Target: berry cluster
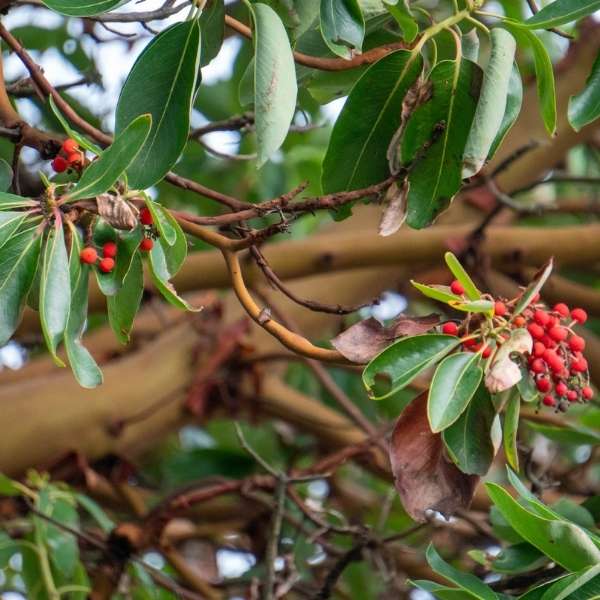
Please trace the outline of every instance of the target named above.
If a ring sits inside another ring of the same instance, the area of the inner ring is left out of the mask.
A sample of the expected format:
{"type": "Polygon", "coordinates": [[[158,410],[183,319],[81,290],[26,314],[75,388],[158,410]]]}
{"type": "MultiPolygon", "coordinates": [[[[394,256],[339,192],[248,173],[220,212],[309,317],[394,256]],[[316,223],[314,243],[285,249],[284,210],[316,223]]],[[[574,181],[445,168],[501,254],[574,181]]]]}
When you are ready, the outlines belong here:
{"type": "Polygon", "coordinates": [[[63,142],[60,152],[53,160],[51,164],[55,172],[61,173],[70,168],[73,168],[78,170],[83,166],[84,154],[80,149],[78,144],[73,138],[69,138],[63,142]]]}
{"type": "MultiPolygon", "coordinates": [[[[589,384],[588,363],[582,353],[585,348],[585,340],[572,330],[576,323],[583,324],[587,319],[587,313],[581,308],[570,309],[565,303],[556,304],[552,309],[540,302],[539,293],[532,300],[530,305],[519,315],[511,315],[511,311],[518,299],[509,301],[496,299],[490,325],[471,317],[459,325],[451,320],[442,325],[442,332],[448,335],[463,336],[463,350],[481,353],[483,359],[491,358],[510,336],[511,330],[526,329],[533,340],[532,352],[526,354],[526,364],[537,389],[542,394],[541,403],[565,412],[570,403],[588,401],[595,395],[589,384]]],[[[462,284],[456,280],[449,286],[452,293],[462,297],[465,291],[462,284]]]]}
{"type": "Polygon", "coordinates": [[[139,217],[140,223],[144,226],[145,230],[145,234],[144,238],[140,241],[140,249],[145,252],[149,252],[153,247],[154,243],[152,237],[150,237],[152,234],[153,219],[152,215],[150,211],[147,207],[143,207],[140,211],[139,217]]]}

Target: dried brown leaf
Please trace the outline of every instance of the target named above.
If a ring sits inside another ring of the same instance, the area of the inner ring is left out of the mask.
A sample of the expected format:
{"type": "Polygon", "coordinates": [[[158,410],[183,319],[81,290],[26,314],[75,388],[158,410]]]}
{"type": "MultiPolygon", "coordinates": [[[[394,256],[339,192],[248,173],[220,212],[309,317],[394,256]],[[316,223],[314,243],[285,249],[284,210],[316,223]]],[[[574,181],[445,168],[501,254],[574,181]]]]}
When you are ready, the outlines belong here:
{"type": "Polygon", "coordinates": [[[393,183],[387,190],[383,203],[383,210],[379,226],[379,235],[385,237],[396,233],[404,222],[406,218],[406,204],[409,188],[409,184],[406,178],[400,185],[393,183]]]}
{"type": "Polygon", "coordinates": [[[133,230],[138,224],[138,218],[139,212],[137,208],[119,196],[106,193],[100,195],[96,198],[98,213],[105,221],[116,229],[125,230],[133,230]]]}

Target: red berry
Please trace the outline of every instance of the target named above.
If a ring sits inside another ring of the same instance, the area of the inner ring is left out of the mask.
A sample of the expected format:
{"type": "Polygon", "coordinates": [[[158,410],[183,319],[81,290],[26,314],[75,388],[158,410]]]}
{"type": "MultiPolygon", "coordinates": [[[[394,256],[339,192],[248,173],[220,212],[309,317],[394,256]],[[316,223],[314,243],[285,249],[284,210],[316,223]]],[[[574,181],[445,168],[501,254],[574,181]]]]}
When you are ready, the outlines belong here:
{"type": "Polygon", "coordinates": [[[69,165],[77,165],[81,163],[81,155],[79,152],[75,152],[70,154],[67,156],[67,161],[69,165]]]}
{"type": "Polygon", "coordinates": [[[577,392],[573,390],[568,390],[567,393],[567,399],[571,402],[573,402],[577,400],[578,396],[577,392]]]}
{"type": "Polygon", "coordinates": [[[541,342],[535,342],[533,346],[533,356],[537,358],[538,358],[542,357],[546,349],[546,346],[541,342]]]}
{"type": "Polygon", "coordinates": [[[107,273],[111,272],[115,266],[115,262],[113,258],[107,257],[102,259],[99,263],[99,268],[102,272],[107,273]]]}
{"type": "Polygon", "coordinates": [[[55,172],[60,173],[64,172],[68,167],[68,163],[66,159],[61,156],[56,156],[52,162],[51,165],[55,172]]]}
{"type": "Polygon", "coordinates": [[[568,343],[571,350],[575,352],[580,352],[584,350],[585,346],[585,339],[579,336],[575,335],[570,338],[568,343]]]}
{"type": "Polygon", "coordinates": [[[524,326],[526,322],[525,318],[519,315],[513,321],[515,327],[522,327],[524,326]]]}
{"type": "Polygon", "coordinates": [[[150,238],[145,238],[141,241],[139,246],[141,250],[145,252],[149,252],[153,247],[154,243],[152,239],[150,238]]]}
{"type": "Polygon", "coordinates": [[[545,395],[542,401],[545,406],[551,407],[555,406],[556,402],[554,398],[552,396],[548,395],[545,395]]]}
{"type": "Polygon", "coordinates": [[[557,343],[553,340],[546,334],[540,340],[543,345],[547,348],[555,348],[557,343]]]}
{"type": "Polygon", "coordinates": [[[543,393],[547,392],[551,389],[552,385],[551,381],[549,379],[545,378],[541,378],[536,381],[536,386],[539,391],[543,393]]]}
{"type": "Polygon", "coordinates": [[[538,358],[534,360],[531,364],[531,370],[535,373],[541,373],[545,371],[546,369],[543,360],[538,358]]]}
{"type": "Polygon", "coordinates": [[[62,147],[63,152],[68,155],[76,152],[79,150],[79,146],[77,142],[73,139],[69,138],[63,142],[62,147]]]}
{"type": "Polygon", "coordinates": [[[567,392],[567,387],[565,383],[561,381],[555,387],[556,394],[560,396],[565,396],[567,392]]]}
{"type": "Polygon", "coordinates": [[[535,323],[530,323],[527,328],[528,331],[532,337],[532,338],[540,340],[544,335],[544,330],[539,324],[535,323]]]}
{"type": "Polygon", "coordinates": [[[451,283],[450,288],[453,294],[460,295],[464,294],[465,290],[463,286],[459,281],[455,280],[451,283]]]}
{"type": "Polygon", "coordinates": [[[487,359],[485,358],[489,358],[492,352],[492,348],[490,346],[486,346],[483,351],[482,354],[482,358],[487,359]]]}
{"type": "Polygon", "coordinates": [[[562,341],[566,339],[568,334],[568,330],[563,327],[559,326],[554,326],[548,331],[548,335],[554,340],[558,342],[562,341]]]}
{"type": "Polygon", "coordinates": [[[144,225],[152,225],[153,223],[153,219],[152,215],[150,211],[147,207],[143,207],[140,211],[139,218],[140,218],[140,222],[144,225]]]}
{"type": "Polygon", "coordinates": [[[539,325],[544,326],[547,324],[550,319],[550,316],[545,311],[537,309],[534,313],[534,319],[539,325]]]}
{"type": "Polygon", "coordinates": [[[590,400],[594,395],[594,393],[591,387],[587,386],[582,389],[582,394],[585,399],[590,400]]]}
{"type": "Polygon", "coordinates": [[[569,316],[569,310],[568,306],[564,303],[557,303],[553,308],[554,311],[558,313],[561,317],[565,318],[569,316]]]}
{"type": "Polygon", "coordinates": [[[94,247],[84,247],[80,252],[80,261],[86,264],[91,264],[95,263],[98,257],[97,252],[94,247]]]}
{"type": "Polygon", "coordinates": [[[496,301],[494,307],[494,314],[501,317],[505,315],[507,313],[507,309],[506,305],[502,302],[500,301],[496,301]]]}
{"type": "Polygon", "coordinates": [[[560,323],[559,319],[554,316],[549,316],[548,321],[545,327],[546,327],[547,330],[551,329],[556,326],[560,323]]]}
{"type": "Polygon", "coordinates": [[[103,246],[103,256],[106,258],[115,258],[117,254],[117,245],[115,242],[109,241],[110,242],[106,242],[103,246]]]}
{"type": "Polygon", "coordinates": [[[587,361],[583,356],[579,356],[576,360],[571,363],[571,371],[574,372],[584,372],[588,369],[588,365],[587,361]]]}
{"type": "Polygon", "coordinates": [[[587,319],[588,316],[585,310],[580,308],[576,308],[571,311],[571,317],[576,321],[581,324],[585,323],[587,319]]]}
{"type": "Polygon", "coordinates": [[[442,327],[442,331],[444,334],[456,336],[458,332],[458,327],[456,323],[452,322],[446,322],[442,327]]]}

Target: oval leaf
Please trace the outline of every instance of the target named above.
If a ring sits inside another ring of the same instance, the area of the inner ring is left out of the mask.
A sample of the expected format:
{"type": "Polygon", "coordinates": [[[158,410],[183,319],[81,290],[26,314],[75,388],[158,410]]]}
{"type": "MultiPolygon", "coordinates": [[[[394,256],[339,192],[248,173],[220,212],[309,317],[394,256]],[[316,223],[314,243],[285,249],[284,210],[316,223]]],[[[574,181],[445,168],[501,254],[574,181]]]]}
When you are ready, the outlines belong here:
{"type": "Polygon", "coordinates": [[[456,256],[451,252],[446,252],[444,258],[448,267],[456,279],[463,285],[466,294],[469,299],[475,301],[481,299],[481,293],[478,289],[456,256]]]}
{"type": "Polygon", "coordinates": [[[536,274],[529,285],[527,287],[522,293],[513,312],[513,318],[521,313],[530,304],[533,299],[540,291],[550,275],[553,268],[553,259],[551,258],[536,274]]]}
{"type": "Polygon", "coordinates": [[[25,212],[12,212],[0,212],[0,249],[7,243],[16,232],[23,222],[27,215],[25,212]]]}
{"type": "Polygon", "coordinates": [[[461,303],[462,301],[461,297],[450,292],[450,288],[447,286],[434,285],[430,286],[419,283],[411,280],[411,284],[424,295],[430,298],[447,304],[456,303],[461,303]]]}
{"type": "Polygon", "coordinates": [[[125,4],[128,0],[44,0],[44,4],[49,8],[61,14],[76,17],[82,17],[98,15],[109,11],[125,4]]]}
{"type": "Polygon", "coordinates": [[[357,0],[321,0],[320,7],[320,25],[323,38],[331,51],[342,58],[351,59],[354,54],[361,52],[365,31],[365,24],[361,9],[357,0]]]}
{"type": "Polygon", "coordinates": [[[533,29],[547,29],[560,26],[587,16],[600,9],[600,0],[556,0],[543,8],[533,16],[526,20],[523,26],[533,29]]]}
{"type": "Polygon", "coordinates": [[[481,382],[483,372],[479,364],[480,356],[476,353],[465,352],[451,355],[444,359],[436,370],[432,379],[428,399],[428,418],[433,432],[441,432],[455,422],[466,408],[481,382]]]}
{"type": "Polygon", "coordinates": [[[199,68],[200,29],[197,20],[178,23],[163,31],[152,40],[137,59],[121,91],[116,110],[116,135],[120,135],[137,116],[151,114],[152,126],[144,145],[127,171],[130,188],[146,189],[161,179],[177,161],[187,142],[192,104],[199,68]]]}
{"type": "Polygon", "coordinates": [[[578,131],[583,127],[600,117],[600,52],[593,65],[590,75],[582,92],[570,98],[568,109],[568,119],[573,128],[578,131]]]}
{"type": "Polygon", "coordinates": [[[118,340],[123,344],[128,343],[131,330],[133,326],[134,319],[138,311],[143,294],[143,274],[142,261],[139,252],[135,252],[133,255],[130,268],[125,276],[121,287],[116,294],[107,298],[107,303],[109,323],[118,340]]]}
{"type": "Polygon", "coordinates": [[[519,461],[517,445],[517,438],[520,410],[520,393],[514,392],[510,394],[505,411],[503,433],[503,440],[504,450],[508,463],[517,473],[519,469],[519,461]]]}

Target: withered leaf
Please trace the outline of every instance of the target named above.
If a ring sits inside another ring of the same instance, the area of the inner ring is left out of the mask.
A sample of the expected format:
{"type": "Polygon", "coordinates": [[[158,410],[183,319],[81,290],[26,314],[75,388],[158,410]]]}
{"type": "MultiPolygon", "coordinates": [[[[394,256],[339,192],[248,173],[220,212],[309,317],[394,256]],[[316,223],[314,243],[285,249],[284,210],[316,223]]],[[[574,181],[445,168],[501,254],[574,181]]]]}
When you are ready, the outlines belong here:
{"type": "Polygon", "coordinates": [[[358,364],[364,364],[368,362],[399,337],[419,335],[428,331],[441,322],[438,315],[433,314],[421,317],[415,317],[403,315],[396,317],[390,326],[386,327],[376,319],[372,317],[355,324],[331,340],[332,345],[347,359],[358,364]]]}
{"type": "Polygon", "coordinates": [[[408,180],[406,178],[400,185],[393,183],[388,189],[385,196],[383,204],[383,210],[379,226],[379,235],[385,237],[396,233],[404,222],[406,217],[406,200],[409,188],[408,180]]]}
{"type": "Polygon", "coordinates": [[[394,428],[389,446],[390,460],[397,490],[406,511],[416,521],[426,521],[426,510],[436,510],[448,517],[459,509],[468,508],[480,477],[462,473],[445,454],[442,436],[431,432],[427,416],[427,392],[424,392],[412,401],[401,414],[394,428]]]}
{"type": "Polygon", "coordinates": [[[139,212],[136,207],[117,195],[106,193],[100,195],[96,198],[98,213],[105,221],[116,229],[125,230],[133,230],[138,224],[138,216],[139,212]]]}

